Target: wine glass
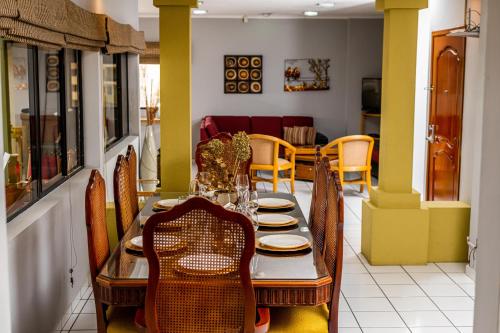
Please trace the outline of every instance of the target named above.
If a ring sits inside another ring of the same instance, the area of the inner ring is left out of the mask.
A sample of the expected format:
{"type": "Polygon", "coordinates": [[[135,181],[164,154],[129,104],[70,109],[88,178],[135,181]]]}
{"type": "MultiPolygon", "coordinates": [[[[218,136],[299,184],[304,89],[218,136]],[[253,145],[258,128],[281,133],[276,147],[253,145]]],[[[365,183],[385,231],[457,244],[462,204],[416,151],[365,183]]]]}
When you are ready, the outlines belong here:
{"type": "Polygon", "coordinates": [[[248,175],[244,174],[238,174],[236,178],[236,188],[238,195],[238,206],[239,206],[241,210],[245,210],[248,199],[249,182],[248,175]]]}
{"type": "Polygon", "coordinates": [[[258,198],[258,192],[256,191],[250,191],[249,195],[249,199],[247,203],[247,208],[251,215],[252,222],[254,226],[254,230],[257,231],[258,227],[259,227],[258,216],[257,212],[259,207],[258,198]]]}
{"type": "Polygon", "coordinates": [[[200,193],[203,196],[205,196],[207,192],[208,187],[210,184],[210,174],[207,172],[199,172],[198,175],[198,182],[200,193]]]}
{"type": "Polygon", "coordinates": [[[248,175],[244,174],[238,174],[236,178],[236,189],[239,191],[248,190],[249,188],[249,180],[248,175]]]}
{"type": "Polygon", "coordinates": [[[198,181],[197,179],[193,179],[190,183],[189,190],[189,196],[192,197],[197,196],[199,193],[198,188],[199,186],[198,181]]]}

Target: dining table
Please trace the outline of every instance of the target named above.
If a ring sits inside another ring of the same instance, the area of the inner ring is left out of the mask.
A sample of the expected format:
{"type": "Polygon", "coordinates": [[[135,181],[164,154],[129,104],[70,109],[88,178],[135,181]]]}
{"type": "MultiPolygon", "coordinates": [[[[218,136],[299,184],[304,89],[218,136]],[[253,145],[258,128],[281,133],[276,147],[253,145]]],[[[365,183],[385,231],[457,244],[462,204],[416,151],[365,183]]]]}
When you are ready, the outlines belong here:
{"type": "MultiPolygon", "coordinates": [[[[294,253],[269,253],[256,250],[251,265],[251,277],[258,306],[315,306],[329,302],[331,295],[331,288],[332,280],[329,274],[320,250],[314,243],[313,238],[305,218],[296,199],[293,195],[284,193],[259,193],[259,198],[281,198],[293,201],[294,207],[284,213],[298,219],[298,224],[291,228],[282,229],[260,228],[256,231],[256,239],[266,235],[275,234],[290,234],[299,235],[307,238],[311,245],[311,249],[294,253]]],[[[140,306],[144,305],[148,279],[148,263],[146,258],[139,254],[129,251],[126,245],[129,240],[142,234],[142,228],[148,217],[156,213],[152,205],[160,199],[181,197],[180,193],[158,193],[147,199],[142,209],[127,232],[113,251],[96,278],[96,286],[100,294],[101,301],[106,304],[118,306],[140,306]]]]}

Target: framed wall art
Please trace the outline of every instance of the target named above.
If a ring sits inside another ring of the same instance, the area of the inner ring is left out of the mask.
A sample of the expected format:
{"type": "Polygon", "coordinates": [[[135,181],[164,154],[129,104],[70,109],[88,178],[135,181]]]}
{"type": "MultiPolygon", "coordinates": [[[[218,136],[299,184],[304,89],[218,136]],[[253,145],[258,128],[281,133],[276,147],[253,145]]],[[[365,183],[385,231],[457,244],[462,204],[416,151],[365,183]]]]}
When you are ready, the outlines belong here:
{"type": "Polygon", "coordinates": [[[329,75],[330,59],[318,59],[308,58],[306,59],[286,59],[284,69],[284,91],[288,92],[305,91],[311,91],[330,90],[330,80],[329,75]]]}
{"type": "Polygon", "coordinates": [[[262,55],[224,55],[224,94],[262,94],[262,75],[263,77],[262,55]]]}

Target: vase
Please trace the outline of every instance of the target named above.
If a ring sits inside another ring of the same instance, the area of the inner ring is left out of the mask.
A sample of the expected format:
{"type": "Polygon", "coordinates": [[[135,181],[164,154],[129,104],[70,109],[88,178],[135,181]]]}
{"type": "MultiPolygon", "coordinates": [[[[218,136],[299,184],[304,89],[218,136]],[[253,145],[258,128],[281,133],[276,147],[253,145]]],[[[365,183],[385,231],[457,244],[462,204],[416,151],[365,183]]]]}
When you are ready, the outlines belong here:
{"type": "Polygon", "coordinates": [[[157,150],[155,141],[154,136],[153,125],[156,112],[159,109],[155,108],[146,108],[147,116],[147,125],[145,131],[144,140],[141,157],[140,164],[140,174],[141,178],[149,181],[144,182],[142,186],[144,191],[152,192],[156,191],[157,182],[151,180],[157,179],[157,150]]]}

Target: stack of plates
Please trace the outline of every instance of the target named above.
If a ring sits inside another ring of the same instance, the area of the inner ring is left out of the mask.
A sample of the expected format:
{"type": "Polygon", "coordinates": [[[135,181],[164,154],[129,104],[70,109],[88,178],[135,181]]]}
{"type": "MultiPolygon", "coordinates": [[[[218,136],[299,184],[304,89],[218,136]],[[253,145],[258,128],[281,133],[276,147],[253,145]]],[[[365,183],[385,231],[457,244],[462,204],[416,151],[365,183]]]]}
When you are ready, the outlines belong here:
{"type": "Polygon", "coordinates": [[[256,243],[256,247],[262,250],[276,252],[292,252],[299,251],[307,249],[311,247],[311,245],[308,239],[302,236],[290,234],[281,234],[277,235],[271,235],[263,236],[258,239],[256,243]]]}
{"type": "Polygon", "coordinates": [[[137,236],[125,242],[125,247],[130,250],[137,252],[142,252],[143,248],[143,237],[141,236],[137,236]]]}
{"type": "Polygon", "coordinates": [[[289,200],[280,198],[259,198],[258,200],[259,208],[266,209],[273,209],[277,210],[282,209],[287,209],[295,207],[295,203],[289,200]]]}
{"type": "Polygon", "coordinates": [[[169,210],[173,208],[175,206],[179,204],[184,202],[184,200],[174,199],[165,199],[157,201],[153,204],[153,208],[155,209],[162,210],[169,210]]]}
{"type": "Polygon", "coordinates": [[[295,225],[299,222],[298,221],[297,219],[291,216],[282,214],[260,214],[262,215],[258,215],[258,220],[256,220],[259,226],[274,228],[286,227],[295,225]]]}
{"type": "Polygon", "coordinates": [[[177,271],[190,275],[204,275],[208,276],[226,274],[233,272],[237,269],[237,263],[230,257],[213,253],[203,253],[199,254],[195,254],[186,256],[178,260],[177,267],[176,266],[177,271]]]}

